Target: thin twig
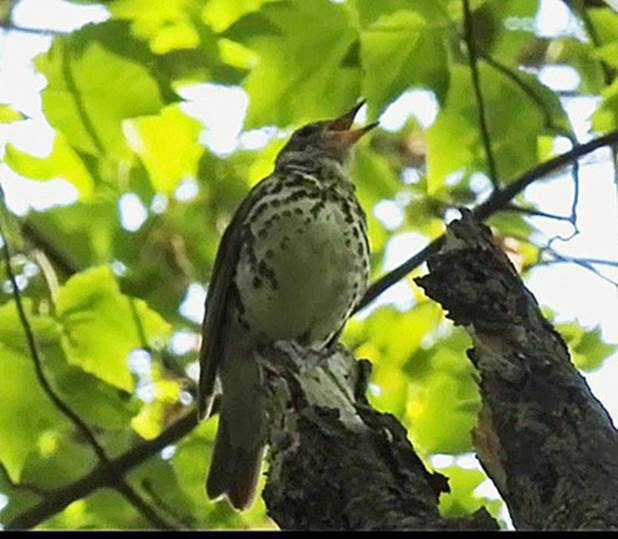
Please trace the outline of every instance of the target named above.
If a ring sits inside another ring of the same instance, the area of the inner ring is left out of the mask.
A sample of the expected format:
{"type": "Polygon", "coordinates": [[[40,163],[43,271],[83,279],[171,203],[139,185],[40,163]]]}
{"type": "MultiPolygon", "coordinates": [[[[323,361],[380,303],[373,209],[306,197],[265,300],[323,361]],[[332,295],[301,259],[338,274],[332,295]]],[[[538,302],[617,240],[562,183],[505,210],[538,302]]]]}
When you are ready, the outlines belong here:
{"type": "MultiPolygon", "coordinates": [[[[476,219],[483,221],[506,206],[520,193],[533,182],[561,168],[583,156],[592,152],[601,147],[618,143],[618,129],[586,143],[574,146],[571,150],[535,166],[511,182],[507,184],[505,188],[494,192],[487,200],[476,207],[473,212],[476,219]]],[[[369,304],[378,296],[425,261],[429,255],[437,251],[444,240],[444,236],[440,236],[393,270],[377,280],[369,287],[361,301],[356,308],[356,312],[369,304]]]]}
{"type": "MultiPolygon", "coordinates": [[[[62,400],[51,386],[43,370],[38,348],[34,334],[22,303],[21,294],[11,264],[11,255],[7,237],[0,222],[0,237],[3,243],[2,247],[7,275],[12,286],[12,292],[22,327],[24,331],[30,352],[31,357],[33,361],[38,382],[58,410],[69,419],[78,430],[86,439],[96,454],[103,468],[109,466],[110,461],[104,450],[88,426],[75,411],[62,400]]],[[[113,485],[141,512],[155,525],[159,527],[169,528],[168,524],[151,509],[147,507],[147,503],[140,499],[122,477],[113,485]]]]}
{"type": "Polygon", "coordinates": [[[142,487],[148,494],[157,507],[175,519],[181,525],[177,527],[184,527],[189,529],[193,527],[195,522],[191,516],[187,515],[188,516],[181,515],[176,511],[170,507],[153,486],[150,480],[146,479],[142,481],[142,487]]]}
{"type": "Polygon", "coordinates": [[[118,481],[118,477],[124,476],[128,471],[142,463],[157,453],[166,446],[184,437],[197,426],[197,413],[193,408],[188,414],[168,427],[163,433],[153,440],[143,442],[114,459],[106,466],[99,464],[90,473],[68,485],[52,492],[39,503],[31,507],[6,524],[6,529],[26,529],[34,527],[53,515],[61,511],[73,502],[90,494],[97,489],[105,487],[113,487],[118,481]]]}
{"type": "Polygon", "coordinates": [[[44,497],[48,495],[50,491],[39,486],[28,482],[24,482],[16,483],[12,480],[5,466],[0,462],[0,471],[3,476],[7,484],[13,489],[18,490],[22,490],[27,491],[38,496],[44,497]]]}
{"type": "Polygon", "coordinates": [[[469,0],[463,0],[464,14],[465,38],[467,46],[469,64],[471,72],[474,91],[476,97],[480,131],[488,165],[489,173],[489,177],[492,183],[494,190],[499,190],[500,186],[496,162],[491,145],[491,141],[485,111],[485,105],[480,83],[480,79],[476,46],[474,37],[473,20],[472,14],[470,9],[469,0]]]}
{"type": "Polygon", "coordinates": [[[510,211],[523,214],[534,217],[541,217],[550,219],[562,221],[571,222],[571,217],[561,215],[553,214],[532,208],[523,207],[515,204],[507,204],[501,211],[510,211]]]}
{"type": "Polygon", "coordinates": [[[539,265],[545,265],[561,263],[567,263],[574,264],[592,273],[599,278],[614,286],[618,291],[618,282],[605,275],[598,269],[594,265],[594,263],[600,264],[603,263],[617,267],[618,267],[618,263],[614,263],[611,261],[593,262],[589,259],[566,256],[558,253],[552,249],[545,250],[553,258],[539,262],[539,265]]]}
{"type": "Polygon", "coordinates": [[[70,420],[82,435],[86,438],[98,457],[103,462],[108,462],[108,459],[103,449],[88,426],[75,411],[62,400],[51,386],[44,373],[38,347],[30,324],[23,305],[19,288],[11,264],[11,256],[8,241],[0,222],[0,237],[3,243],[2,248],[5,264],[6,272],[12,287],[12,293],[16,306],[19,318],[26,338],[31,358],[33,362],[37,379],[42,388],[58,410],[70,420]]]}
{"type": "Polygon", "coordinates": [[[160,515],[123,479],[118,484],[114,485],[117,490],[137,509],[152,523],[159,529],[164,529],[168,530],[180,527],[171,523],[164,517],[160,515]]]}
{"type": "Polygon", "coordinates": [[[62,35],[68,33],[60,30],[49,29],[45,28],[24,27],[11,23],[4,23],[0,25],[0,29],[9,32],[17,32],[24,33],[47,36],[62,35]]]}

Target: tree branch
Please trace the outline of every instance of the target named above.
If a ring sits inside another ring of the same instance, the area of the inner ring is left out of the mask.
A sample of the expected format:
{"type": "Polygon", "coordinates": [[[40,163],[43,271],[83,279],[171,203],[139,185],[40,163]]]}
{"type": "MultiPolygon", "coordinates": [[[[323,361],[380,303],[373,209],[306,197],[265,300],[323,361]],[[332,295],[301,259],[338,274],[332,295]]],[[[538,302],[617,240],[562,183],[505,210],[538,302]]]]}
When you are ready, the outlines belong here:
{"type": "Polygon", "coordinates": [[[32,34],[48,36],[61,35],[67,34],[66,32],[58,30],[41,28],[25,27],[20,26],[12,23],[4,23],[0,25],[0,29],[9,32],[16,32],[32,34]]]}
{"type": "Polygon", "coordinates": [[[614,501],[618,490],[618,435],[607,412],[592,394],[585,380],[572,363],[564,340],[543,317],[534,297],[525,287],[513,266],[494,241],[488,228],[475,222],[471,212],[464,212],[464,218],[449,225],[443,248],[428,260],[429,275],[415,280],[429,296],[440,303],[457,325],[465,326],[475,345],[467,354],[479,372],[482,403],[478,424],[473,433],[477,456],[505,500],[516,528],[541,530],[594,529],[618,529],[618,509],[614,501]]]}
{"type": "Polygon", "coordinates": [[[114,486],[132,505],[154,525],[159,529],[164,529],[169,530],[177,528],[177,526],[169,522],[155,511],[123,478],[122,480],[114,486]]]}
{"type": "Polygon", "coordinates": [[[103,449],[88,426],[71,407],[64,403],[51,386],[44,373],[35,337],[30,324],[23,305],[19,288],[11,264],[11,257],[8,239],[4,233],[2,225],[0,223],[0,237],[3,243],[2,248],[7,276],[12,286],[12,294],[15,302],[18,315],[25,335],[31,358],[33,362],[37,379],[42,388],[54,405],[64,416],[68,418],[82,435],[86,438],[98,457],[103,462],[108,462],[107,457],[103,449]]]}
{"type": "Polygon", "coordinates": [[[489,177],[492,183],[494,190],[498,190],[500,186],[496,162],[491,145],[491,141],[485,111],[485,107],[483,95],[481,89],[476,46],[474,36],[473,19],[469,4],[469,0],[463,0],[465,36],[467,47],[469,64],[471,72],[474,91],[477,103],[477,107],[481,136],[486,156],[489,172],[489,177]]]}
{"type": "Polygon", "coordinates": [[[472,518],[448,519],[441,517],[438,510],[439,493],[448,491],[448,482],[441,474],[428,472],[412,448],[405,429],[393,415],[381,413],[370,407],[365,397],[370,368],[369,361],[357,361],[342,345],[323,352],[310,352],[284,343],[268,350],[259,360],[263,368],[269,448],[268,458],[270,463],[267,484],[263,495],[270,515],[282,529],[390,530],[395,529],[497,529],[497,525],[485,510],[478,511],[472,518]]]}
{"type": "Polygon", "coordinates": [[[49,493],[47,497],[15,518],[6,525],[6,529],[26,529],[34,527],[65,508],[73,502],[90,494],[96,490],[105,487],[113,488],[118,481],[118,477],[123,477],[128,471],[142,463],[168,445],[184,437],[197,426],[197,413],[193,408],[187,415],[170,426],[159,436],[152,440],[141,443],[115,459],[111,459],[107,465],[100,463],[89,473],[83,477],[64,487],[49,493]]]}
{"type": "MultiPolygon", "coordinates": [[[[494,191],[488,199],[472,210],[476,219],[482,221],[504,208],[521,192],[532,183],[592,152],[601,147],[618,143],[618,130],[616,130],[583,144],[577,145],[567,152],[540,164],[532,168],[511,182],[499,191],[494,191]]],[[[425,261],[429,255],[437,251],[444,240],[444,236],[440,236],[389,273],[380,278],[371,285],[358,305],[355,312],[365,307],[384,291],[389,288],[425,261]]]]}

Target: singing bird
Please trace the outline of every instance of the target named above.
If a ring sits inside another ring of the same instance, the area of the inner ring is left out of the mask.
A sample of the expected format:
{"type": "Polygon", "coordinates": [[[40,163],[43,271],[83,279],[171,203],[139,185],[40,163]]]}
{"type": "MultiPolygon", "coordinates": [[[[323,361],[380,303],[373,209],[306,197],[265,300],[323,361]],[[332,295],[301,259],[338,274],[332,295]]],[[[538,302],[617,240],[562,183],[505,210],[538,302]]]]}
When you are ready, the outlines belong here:
{"type": "Polygon", "coordinates": [[[362,102],[338,118],[309,124],[295,131],[276,158],[274,171],[252,189],[237,209],[221,240],[207,296],[200,354],[198,413],[201,420],[209,416],[215,393],[215,379],[220,378],[222,392],[219,424],[206,485],[207,496],[212,499],[225,495],[236,509],[246,509],[254,499],[265,447],[265,431],[261,374],[254,355],[257,348],[280,341],[290,341],[301,347],[320,350],[337,340],[346,321],[365,292],[369,273],[369,251],[365,215],[355,195],[355,188],[345,168],[353,144],[378,124],[356,129],[351,127],[362,102]]]}

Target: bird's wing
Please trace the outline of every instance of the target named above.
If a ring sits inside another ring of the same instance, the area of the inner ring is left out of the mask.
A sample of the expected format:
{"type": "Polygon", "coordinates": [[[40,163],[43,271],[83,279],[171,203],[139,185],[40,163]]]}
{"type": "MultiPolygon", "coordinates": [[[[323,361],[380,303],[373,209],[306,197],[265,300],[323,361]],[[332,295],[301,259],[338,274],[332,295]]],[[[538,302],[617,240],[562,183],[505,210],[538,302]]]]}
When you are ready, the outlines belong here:
{"type": "Polygon", "coordinates": [[[241,243],[242,223],[256,201],[260,198],[259,193],[264,187],[267,180],[263,180],[247,195],[236,211],[221,240],[217,254],[206,301],[205,315],[202,327],[202,340],[200,352],[200,374],[198,388],[197,408],[199,420],[209,417],[214,395],[215,384],[222,355],[222,345],[224,341],[224,323],[226,307],[236,264],[239,255],[241,243]]]}

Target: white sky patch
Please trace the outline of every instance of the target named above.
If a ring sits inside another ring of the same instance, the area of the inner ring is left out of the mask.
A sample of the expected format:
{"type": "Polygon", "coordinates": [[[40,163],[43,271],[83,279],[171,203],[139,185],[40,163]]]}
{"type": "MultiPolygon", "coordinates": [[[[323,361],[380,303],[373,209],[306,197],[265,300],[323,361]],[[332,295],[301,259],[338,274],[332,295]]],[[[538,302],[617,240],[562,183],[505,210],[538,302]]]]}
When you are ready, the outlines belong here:
{"type": "Polygon", "coordinates": [[[127,274],[128,268],[123,262],[116,260],[117,261],[113,261],[111,265],[112,271],[115,275],[119,277],[122,277],[127,274]]]}
{"type": "Polygon", "coordinates": [[[184,178],[181,182],[176,189],[174,193],[175,198],[180,201],[185,202],[189,201],[195,198],[199,191],[199,187],[197,181],[193,178],[184,178]]]}
{"type": "Polygon", "coordinates": [[[141,377],[149,377],[151,369],[151,356],[146,350],[138,349],[129,353],[127,358],[129,369],[134,373],[141,377]]]}
{"type": "Polygon", "coordinates": [[[537,35],[548,38],[555,37],[563,34],[568,30],[571,23],[571,13],[567,6],[560,0],[541,0],[539,9],[536,15],[534,24],[537,35]]]}
{"type": "Polygon", "coordinates": [[[199,340],[197,334],[194,332],[186,330],[175,331],[172,336],[169,344],[170,348],[175,355],[183,355],[197,348],[199,340]]]}
{"type": "Polygon", "coordinates": [[[362,321],[369,316],[377,309],[382,306],[387,305],[393,306],[403,312],[409,310],[414,304],[415,298],[410,286],[406,280],[401,280],[386,290],[372,302],[353,316],[357,319],[362,321]]]}
{"type": "Polygon", "coordinates": [[[379,119],[380,127],[386,130],[395,132],[400,130],[405,124],[411,116],[414,116],[423,127],[427,128],[434,122],[438,112],[438,106],[437,101],[433,92],[426,90],[416,89],[405,92],[390,105],[386,109],[379,119]]]}
{"type": "Polygon", "coordinates": [[[213,152],[220,155],[228,155],[237,149],[240,134],[248,106],[248,97],[245,91],[239,87],[227,87],[220,85],[206,83],[191,85],[181,88],[178,93],[187,101],[182,104],[182,110],[189,115],[203,122],[206,128],[200,135],[200,141],[206,145],[213,152]]]}
{"type": "Polygon", "coordinates": [[[430,463],[433,468],[438,469],[442,469],[447,468],[455,464],[455,460],[454,456],[447,454],[434,454],[430,456],[430,463]]]}
{"type": "Polygon", "coordinates": [[[156,193],[154,196],[150,205],[150,210],[154,213],[159,214],[163,213],[166,209],[168,204],[168,198],[164,195],[160,193],[156,193]]]}
{"type": "Polygon", "coordinates": [[[204,316],[204,307],[207,291],[200,283],[191,283],[188,288],[185,296],[179,308],[180,314],[186,318],[196,323],[201,323],[204,316]]]}
{"type": "Polygon", "coordinates": [[[118,207],[121,225],[126,231],[135,232],[140,228],[148,217],[148,213],[138,196],[134,193],[125,193],[118,199],[118,207]]]}
{"type": "Polygon", "coordinates": [[[590,120],[592,115],[597,108],[600,101],[599,98],[583,96],[581,97],[565,98],[561,101],[571,121],[576,136],[579,141],[584,142],[589,141],[592,137],[590,132],[591,124],[590,120]]]}
{"type": "Polygon", "coordinates": [[[176,445],[168,445],[162,449],[160,453],[161,457],[163,460],[167,460],[171,459],[174,455],[176,451],[176,445]]]}
{"type": "Polygon", "coordinates": [[[13,13],[13,18],[18,25],[31,28],[48,29],[69,32],[79,28],[88,22],[102,22],[109,17],[109,12],[101,5],[80,5],[61,0],[23,0],[17,4],[13,13]]]}
{"type": "Polygon", "coordinates": [[[381,221],[386,228],[391,231],[400,227],[404,219],[404,213],[400,206],[395,202],[391,200],[382,200],[373,206],[373,213],[376,218],[381,221]]]}
{"type": "Polygon", "coordinates": [[[192,404],[194,400],[193,396],[188,391],[184,390],[183,389],[180,393],[179,400],[184,406],[188,406],[192,404]]]}
{"type": "Polygon", "coordinates": [[[566,65],[548,65],[540,69],[538,76],[540,81],[545,85],[555,91],[562,91],[564,92],[573,91],[577,89],[581,81],[580,75],[573,67],[566,65]]]}
{"type": "Polygon", "coordinates": [[[185,369],[186,374],[190,378],[195,381],[198,381],[200,369],[198,361],[194,361],[187,365],[185,369]]]}
{"type": "Polygon", "coordinates": [[[274,138],[278,136],[282,136],[285,132],[276,128],[277,127],[268,126],[263,128],[246,131],[241,134],[239,138],[239,148],[249,150],[258,150],[263,148],[274,138]]]}
{"type": "Polygon", "coordinates": [[[56,179],[44,181],[31,180],[22,177],[4,164],[0,164],[0,184],[5,193],[7,207],[14,213],[21,216],[26,214],[31,209],[42,211],[57,205],[68,205],[77,201],[80,195],[75,187],[64,179],[56,179]]]}
{"type": "Polygon", "coordinates": [[[386,247],[383,267],[383,271],[387,272],[398,266],[410,257],[411,255],[425,247],[428,243],[427,237],[417,232],[406,232],[392,237],[388,242],[386,247]]]}
{"type": "Polygon", "coordinates": [[[573,145],[570,139],[566,137],[562,136],[558,136],[553,139],[552,150],[558,154],[562,153],[566,153],[568,151],[572,149],[573,145]]]}
{"type": "Polygon", "coordinates": [[[40,91],[46,84],[46,80],[44,76],[35,72],[32,61],[35,56],[46,51],[51,43],[51,36],[46,36],[13,32],[0,32],[0,81],[0,102],[9,103],[17,109],[32,117],[42,118],[40,91]]]}

